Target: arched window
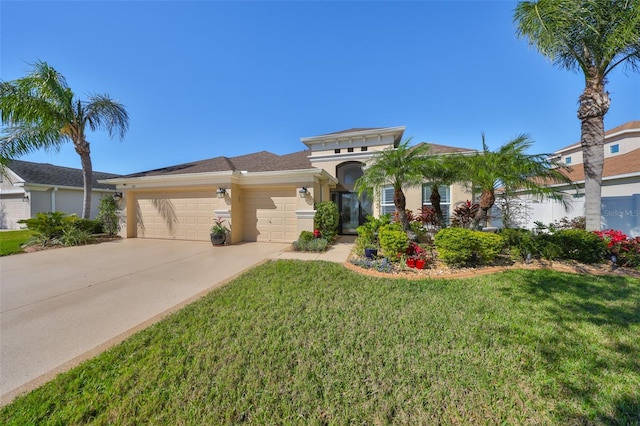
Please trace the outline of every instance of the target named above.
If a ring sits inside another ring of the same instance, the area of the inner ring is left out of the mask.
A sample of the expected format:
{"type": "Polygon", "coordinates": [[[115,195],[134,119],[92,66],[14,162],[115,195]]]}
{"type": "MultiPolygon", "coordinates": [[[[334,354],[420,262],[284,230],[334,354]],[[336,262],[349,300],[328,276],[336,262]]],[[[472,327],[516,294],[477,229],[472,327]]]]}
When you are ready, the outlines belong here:
{"type": "Polygon", "coordinates": [[[355,183],[363,174],[362,167],[362,163],[358,162],[346,162],[348,163],[343,163],[337,166],[337,177],[344,190],[352,192],[355,190],[354,187],[355,183]]]}

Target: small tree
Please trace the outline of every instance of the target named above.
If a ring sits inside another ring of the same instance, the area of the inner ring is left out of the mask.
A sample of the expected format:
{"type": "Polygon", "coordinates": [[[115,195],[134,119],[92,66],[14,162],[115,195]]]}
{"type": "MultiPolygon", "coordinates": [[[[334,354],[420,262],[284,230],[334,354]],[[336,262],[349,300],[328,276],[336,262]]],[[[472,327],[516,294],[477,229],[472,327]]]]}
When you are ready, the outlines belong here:
{"type": "Polygon", "coordinates": [[[120,229],[120,224],[116,213],[117,209],[117,203],[113,197],[107,196],[100,199],[99,210],[96,220],[102,223],[104,231],[105,232],[111,235],[115,235],[120,229]]]}
{"type": "Polygon", "coordinates": [[[316,211],[314,219],[315,227],[320,230],[323,237],[330,241],[336,236],[339,223],[339,213],[336,204],[331,201],[321,201],[316,206],[316,211]]]}

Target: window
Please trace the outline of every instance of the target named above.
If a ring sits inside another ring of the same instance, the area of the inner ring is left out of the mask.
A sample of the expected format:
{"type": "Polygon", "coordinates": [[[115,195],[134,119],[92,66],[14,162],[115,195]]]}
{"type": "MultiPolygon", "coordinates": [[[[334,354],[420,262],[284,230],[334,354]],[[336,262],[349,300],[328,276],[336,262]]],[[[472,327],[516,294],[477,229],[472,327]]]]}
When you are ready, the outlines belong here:
{"type": "Polygon", "coordinates": [[[336,154],[338,154],[342,151],[339,149],[340,148],[334,150],[335,155],[336,154]]]}
{"type": "Polygon", "coordinates": [[[618,153],[619,151],[619,144],[615,144],[610,146],[610,153],[613,154],[618,153]]]}
{"type": "Polygon", "coordinates": [[[354,148],[353,147],[349,147],[348,149],[347,147],[347,152],[352,153],[350,152],[354,152],[354,148]]]}
{"type": "Polygon", "coordinates": [[[395,211],[395,207],[393,199],[394,195],[394,188],[391,186],[386,186],[381,189],[380,206],[380,215],[389,214],[393,215],[395,211]]]}
{"type": "Polygon", "coordinates": [[[364,152],[366,152],[368,149],[368,147],[364,146],[362,148],[361,146],[361,151],[364,152]]]}
{"type": "Polygon", "coordinates": [[[572,159],[571,156],[567,156],[565,159],[565,164],[570,164],[572,163],[572,159]]]}
{"type": "MultiPolygon", "coordinates": [[[[449,224],[451,199],[450,188],[449,186],[441,185],[437,188],[441,198],[440,204],[445,222],[449,224]]],[[[422,185],[422,205],[426,205],[431,206],[430,198],[432,191],[430,182],[422,185]]]]}

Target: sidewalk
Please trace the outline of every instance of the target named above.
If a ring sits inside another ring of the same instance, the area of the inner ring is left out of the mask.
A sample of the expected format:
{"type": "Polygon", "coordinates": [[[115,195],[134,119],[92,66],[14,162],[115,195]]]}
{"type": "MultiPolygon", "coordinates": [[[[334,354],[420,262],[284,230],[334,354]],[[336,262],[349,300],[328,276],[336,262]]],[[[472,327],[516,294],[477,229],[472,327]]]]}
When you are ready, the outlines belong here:
{"type": "Polygon", "coordinates": [[[338,237],[337,242],[326,251],[318,253],[312,252],[298,252],[291,250],[282,251],[274,255],[273,259],[282,259],[313,260],[322,260],[331,262],[342,263],[346,262],[354,246],[355,236],[342,235],[338,237]]]}

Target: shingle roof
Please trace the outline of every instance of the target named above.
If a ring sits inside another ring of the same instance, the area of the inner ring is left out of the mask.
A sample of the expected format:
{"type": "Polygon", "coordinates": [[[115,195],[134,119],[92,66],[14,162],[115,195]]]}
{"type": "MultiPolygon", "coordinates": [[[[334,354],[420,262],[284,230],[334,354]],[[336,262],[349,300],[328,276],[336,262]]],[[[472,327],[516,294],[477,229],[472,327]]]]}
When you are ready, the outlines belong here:
{"type": "Polygon", "coordinates": [[[380,128],[378,127],[376,128],[353,128],[335,132],[328,133],[320,136],[332,135],[357,132],[366,131],[379,130],[384,128],[380,128]]]}
{"type": "Polygon", "coordinates": [[[285,155],[278,155],[265,151],[233,157],[227,157],[223,156],[162,168],[131,174],[124,177],[137,177],[182,174],[233,171],[262,172],[269,171],[280,171],[310,169],[312,166],[308,158],[310,151],[306,150],[285,155]]]}
{"type": "MultiPolygon", "coordinates": [[[[606,131],[605,132],[605,138],[613,134],[626,130],[632,130],[636,129],[640,130],[640,120],[638,121],[631,121],[606,131]]],[[[570,145],[564,147],[558,150],[558,152],[566,150],[573,147],[580,146],[580,142],[577,142],[570,145]]],[[[606,144],[606,139],[605,142],[606,144]]]]}
{"type": "Polygon", "coordinates": [[[445,154],[449,154],[459,152],[475,152],[475,150],[466,148],[455,147],[430,143],[422,142],[416,145],[417,146],[428,144],[430,147],[428,154],[432,155],[445,154]]]}
{"type": "MultiPolygon", "coordinates": [[[[604,161],[603,178],[627,174],[640,172],[640,148],[639,148],[627,153],[610,157],[606,157],[604,161]]],[[[572,165],[566,173],[573,182],[585,180],[584,168],[584,164],[580,164],[572,165]]]]}
{"type": "MultiPolygon", "coordinates": [[[[15,173],[28,184],[38,184],[56,186],[74,187],[83,188],[83,183],[82,170],[73,168],[58,166],[46,163],[37,163],[18,160],[13,160],[8,163],[7,167],[15,173]]],[[[92,186],[95,189],[115,189],[114,185],[103,184],[98,182],[98,180],[114,178],[120,177],[120,175],[109,173],[93,171],[92,186]]]]}

